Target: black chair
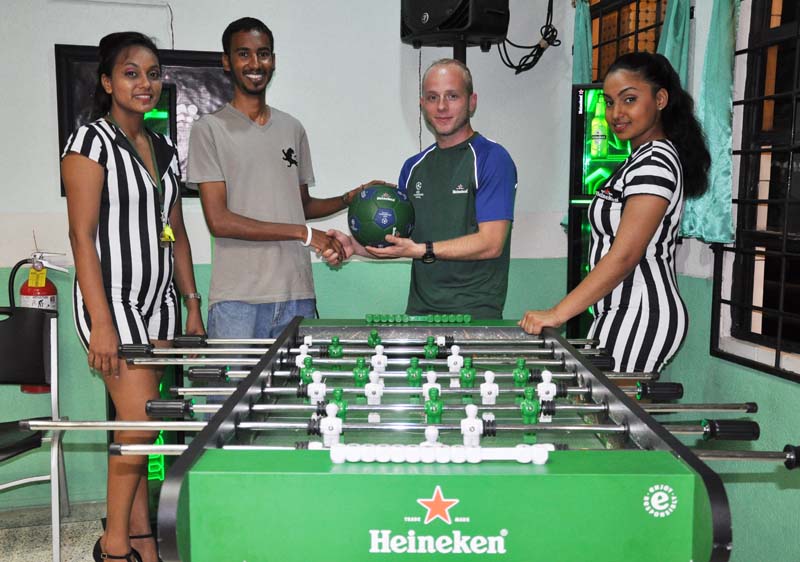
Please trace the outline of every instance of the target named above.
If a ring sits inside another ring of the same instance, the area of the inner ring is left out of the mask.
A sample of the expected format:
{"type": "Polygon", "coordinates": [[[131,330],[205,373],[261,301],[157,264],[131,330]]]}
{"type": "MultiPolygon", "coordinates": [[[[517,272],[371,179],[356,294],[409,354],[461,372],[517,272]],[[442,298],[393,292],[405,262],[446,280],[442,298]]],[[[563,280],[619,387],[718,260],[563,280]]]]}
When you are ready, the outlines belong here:
{"type": "MultiPolygon", "coordinates": [[[[16,307],[13,298],[14,276],[23,260],[13,269],[9,281],[10,307],[0,307],[0,385],[50,385],[50,417],[54,420],[59,420],[57,349],[57,313],[53,311],[16,307]]],[[[24,430],[20,428],[19,421],[7,421],[0,424],[0,463],[9,461],[13,458],[50,442],[50,458],[49,471],[42,475],[35,475],[0,484],[0,492],[20,486],[43,482],[51,482],[52,562],[60,562],[60,525],[62,513],[69,514],[69,504],[65,475],[61,431],[54,431],[46,438],[41,431],[24,430]]]]}

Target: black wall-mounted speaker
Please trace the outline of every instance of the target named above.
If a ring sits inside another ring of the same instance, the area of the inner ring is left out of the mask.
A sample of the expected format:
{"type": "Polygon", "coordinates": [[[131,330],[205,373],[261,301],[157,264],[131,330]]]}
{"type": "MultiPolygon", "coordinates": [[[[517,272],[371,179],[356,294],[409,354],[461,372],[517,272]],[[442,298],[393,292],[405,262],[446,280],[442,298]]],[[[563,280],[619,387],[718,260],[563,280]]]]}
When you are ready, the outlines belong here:
{"type": "Polygon", "coordinates": [[[451,46],[463,40],[468,45],[479,45],[483,51],[488,51],[492,44],[503,42],[506,37],[509,21],[509,0],[401,0],[401,41],[417,48],[424,46],[451,46]]]}

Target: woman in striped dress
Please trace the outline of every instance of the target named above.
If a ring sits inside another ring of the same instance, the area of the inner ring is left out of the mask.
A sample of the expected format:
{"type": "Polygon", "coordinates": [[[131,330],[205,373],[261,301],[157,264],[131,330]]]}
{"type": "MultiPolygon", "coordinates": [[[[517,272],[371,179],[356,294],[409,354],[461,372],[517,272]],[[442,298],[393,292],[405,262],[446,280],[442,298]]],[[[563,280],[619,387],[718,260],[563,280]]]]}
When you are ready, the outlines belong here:
{"type": "Polygon", "coordinates": [[[592,238],[589,258],[591,271],[581,283],[550,310],[526,312],[519,324],[527,332],[537,334],[545,327],[557,327],[594,304],[595,318],[588,337],[597,339],[615,360],[615,372],[658,372],[677,351],[686,336],[688,325],[687,311],[678,291],[675,266],[675,251],[685,197],[697,197],[706,191],[710,158],[701,129],[693,113],[693,100],[681,86],[679,78],[665,56],[647,53],[630,53],[618,58],[608,70],[603,87],[606,104],[606,119],[618,138],[631,141],[632,154],[595,195],[589,209],[592,238]]]}
{"type": "MultiPolygon", "coordinates": [[[[68,140],[62,159],[62,176],[66,190],[69,221],[69,234],[75,260],[74,313],[78,334],[88,353],[89,366],[100,373],[113,402],[118,420],[146,420],[145,403],[157,397],[161,372],[151,367],[131,366],[118,358],[118,344],[147,343],[167,347],[180,329],[180,312],[172,277],[187,304],[186,333],[204,334],[189,244],[183,222],[179,193],[177,153],[168,138],[144,128],[144,114],[155,107],[162,89],[158,50],[148,38],[136,32],[111,33],[100,41],[98,75],[92,123],[79,128],[68,140]]],[[[97,541],[93,555],[95,560],[108,559],[154,562],[158,559],[149,521],[146,456],[112,456],[108,460],[107,525],[104,535],[97,541]]],[[[123,443],[153,443],[154,432],[118,432],[114,440],[123,443]]]]}

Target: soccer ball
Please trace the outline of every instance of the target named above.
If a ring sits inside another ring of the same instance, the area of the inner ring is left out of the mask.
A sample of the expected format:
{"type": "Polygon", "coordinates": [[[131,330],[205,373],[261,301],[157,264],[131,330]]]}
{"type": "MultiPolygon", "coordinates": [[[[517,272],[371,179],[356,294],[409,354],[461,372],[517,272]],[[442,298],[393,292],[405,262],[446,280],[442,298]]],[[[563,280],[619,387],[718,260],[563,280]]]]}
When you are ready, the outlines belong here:
{"type": "Polygon", "coordinates": [[[387,185],[378,184],[364,189],[349,206],[348,215],[348,224],[351,232],[355,239],[364,246],[384,247],[392,245],[385,241],[385,235],[390,234],[401,237],[408,237],[413,229],[414,221],[414,212],[413,207],[406,195],[387,185]]]}

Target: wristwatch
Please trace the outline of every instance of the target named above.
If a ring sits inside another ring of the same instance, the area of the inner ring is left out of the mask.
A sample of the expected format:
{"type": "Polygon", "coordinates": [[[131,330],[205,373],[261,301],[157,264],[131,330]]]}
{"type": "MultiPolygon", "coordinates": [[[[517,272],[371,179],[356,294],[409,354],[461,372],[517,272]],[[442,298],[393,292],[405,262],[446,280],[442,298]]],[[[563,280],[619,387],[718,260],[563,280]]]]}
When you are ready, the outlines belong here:
{"type": "Polygon", "coordinates": [[[433,241],[425,241],[425,252],[420,260],[427,265],[436,261],[436,256],[433,249],[433,241]]]}

